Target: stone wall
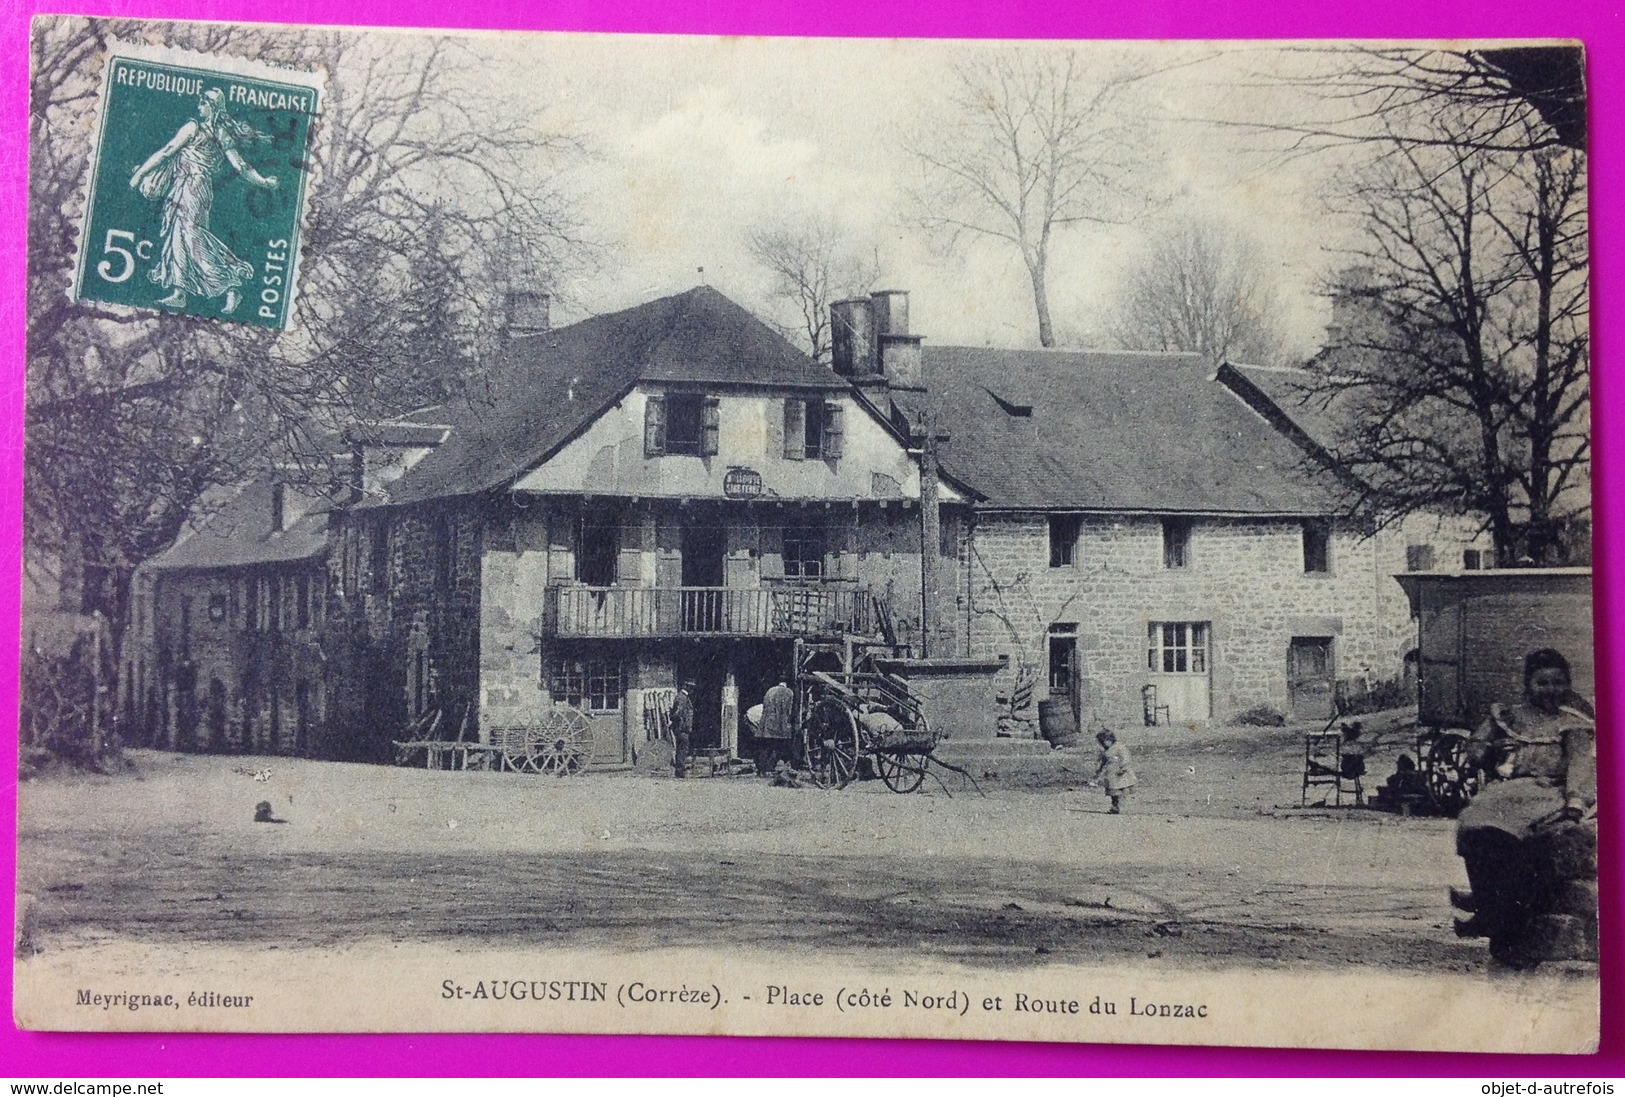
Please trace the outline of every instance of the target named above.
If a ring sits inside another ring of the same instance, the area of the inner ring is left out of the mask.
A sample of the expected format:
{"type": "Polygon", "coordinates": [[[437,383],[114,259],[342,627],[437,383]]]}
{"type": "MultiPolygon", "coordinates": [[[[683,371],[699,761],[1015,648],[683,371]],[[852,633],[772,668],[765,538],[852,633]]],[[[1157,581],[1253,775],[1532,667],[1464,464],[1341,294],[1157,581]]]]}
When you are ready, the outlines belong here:
{"type": "Polygon", "coordinates": [[[1051,568],[1048,517],[1040,513],[977,515],[970,569],[971,605],[969,624],[971,654],[984,657],[1010,656],[1011,666],[1000,678],[1001,690],[1012,693],[1023,662],[1037,674],[1036,700],[1047,695],[1048,635],[1053,625],[1075,625],[1085,700],[1093,717],[1108,723],[1138,723],[1142,717],[1142,687],[1157,678],[1147,666],[1147,630],[1150,622],[1206,622],[1209,626],[1211,716],[1221,720],[1258,705],[1288,711],[1288,648],[1293,637],[1331,637],[1335,677],[1396,678],[1403,653],[1414,641],[1414,629],[1403,593],[1390,576],[1404,565],[1406,532],[1369,536],[1349,527],[1333,529],[1327,572],[1305,573],[1303,522],[1284,519],[1210,518],[1192,522],[1187,567],[1165,568],[1162,521],[1151,516],[1081,516],[1072,564],[1051,568]]]}
{"type": "Polygon", "coordinates": [[[479,500],[461,499],[414,507],[367,510],[346,514],[335,532],[330,568],[333,599],[326,641],[342,684],[335,719],[343,724],[341,756],[364,760],[386,760],[393,755],[390,743],[427,714],[441,713],[440,737],[455,738],[462,726],[470,739],[477,734],[482,541],[485,517],[479,500]]]}
{"type": "Polygon", "coordinates": [[[143,659],[132,661],[130,699],[140,736],[155,745],[182,750],[322,756],[327,755],[327,669],[320,642],[326,607],[325,572],[319,560],[298,563],[161,575],[151,583],[150,606],[144,600],[136,621],[137,629],[150,628],[143,659]]]}

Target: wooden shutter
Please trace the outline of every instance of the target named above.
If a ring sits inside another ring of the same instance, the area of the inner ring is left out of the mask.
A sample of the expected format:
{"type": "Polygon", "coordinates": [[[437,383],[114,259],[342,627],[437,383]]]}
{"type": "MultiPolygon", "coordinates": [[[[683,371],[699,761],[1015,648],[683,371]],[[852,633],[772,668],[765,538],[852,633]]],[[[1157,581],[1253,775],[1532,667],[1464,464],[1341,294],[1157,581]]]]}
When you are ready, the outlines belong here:
{"type": "Polygon", "coordinates": [[[548,536],[547,571],[549,581],[568,580],[575,578],[576,523],[572,516],[559,510],[550,510],[547,515],[548,536]]]}
{"type": "Polygon", "coordinates": [[[650,396],[646,402],[645,433],[645,454],[650,457],[664,455],[666,447],[666,409],[664,396],[650,396]]]}
{"type": "Polygon", "coordinates": [[[702,433],[700,449],[700,456],[716,456],[719,451],[719,425],[720,417],[719,398],[709,397],[704,400],[702,411],[702,433]]]}
{"type": "Polygon", "coordinates": [[[791,398],[785,400],[784,429],[784,457],[788,460],[803,460],[805,456],[805,404],[799,399],[791,398]]]}
{"type": "Polygon", "coordinates": [[[842,454],[843,420],[844,410],[841,404],[830,402],[824,404],[824,429],[822,443],[822,456],[826,459],[838,459],[842,454]]]}
{"type": "Polygon", "coordinates": [[[784,579],[783,554],[783,528],[778,526],[764,526],[761,530],[760,574],[763,579],[784,579]]]}

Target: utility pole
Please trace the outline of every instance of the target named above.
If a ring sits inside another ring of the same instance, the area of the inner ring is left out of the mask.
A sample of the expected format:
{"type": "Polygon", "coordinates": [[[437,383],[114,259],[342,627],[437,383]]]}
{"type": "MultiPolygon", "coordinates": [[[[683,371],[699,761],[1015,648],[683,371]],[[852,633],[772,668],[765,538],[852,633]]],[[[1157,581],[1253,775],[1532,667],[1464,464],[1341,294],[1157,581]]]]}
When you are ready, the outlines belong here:
{"type": "Polygon", "coordinates": [[[935,614],[940,601],[940,540],[941,532],[938,470],[936,453],[938,441],[929,412],[922,412],[917,422],[920,460],[921,567],[921,656],[928,659],[932,654],[932,635],[935,624],[935,614]]]}

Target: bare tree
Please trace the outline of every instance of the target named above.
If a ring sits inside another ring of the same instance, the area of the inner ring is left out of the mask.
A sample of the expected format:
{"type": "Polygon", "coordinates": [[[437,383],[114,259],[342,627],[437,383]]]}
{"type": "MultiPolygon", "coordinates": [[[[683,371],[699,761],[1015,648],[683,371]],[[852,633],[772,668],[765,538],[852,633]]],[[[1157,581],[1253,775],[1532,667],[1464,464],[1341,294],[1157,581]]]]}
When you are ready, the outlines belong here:
{"type": "Polygon", "coordinates": [[[1343,423],[1330,455],[1362,485],[1356,508],[1382,521],[1422,508],[1483,515],[1503,565],[1523,559],[1546,563],[1559,557],[1563,519],[1585,514],[1589,448],[1587,197],[1584,154],[1556,144],[1516,153],[1478,148],[1468,137],[1473,118],[1438,119],[1436,142],[1396,145],[1355,183],[1350,197],[1366,228],[1355,264],[1333,289],[1340,308],[1334,342],[1317,360],[1314,393],[1343,423]]]}
{"type": "Polygon", "coordinates": [[[1274,362],[1281,354],[1281,343],[1272,323],[1275,294],[1260,247],[1254,239],[1236,226],[1215,218],[1187,218],[1161,230],[1123,278],[1123,292],[1108,330],[1117,343],[1129,349],[1195,352],[1212,361],[1274,362]]]}
{"type": "Polygon", "coordinates": [[[746,242],[750,257],[771,276],[773,302],[796,316],[795,323],[779,325],[786,335],[803,346],[819,362],[828,363],[831,355],[829,306],[835,300],[867,292],[879,277],[881,265],[873,252],[866,256],[853,246],[832,219],[815,215],[789,223],[759,226],[751,231],[746,242]]]}
{"type": "Polygon", "coordinates": [[[557,164],[576,147],[570,136],[541,132],[519,111],[505,111],[480,85],[480,59],[466,44],[440,39],[372,39],[340,31],[42,18],[33,31],[29,240],[26,521],[30,561],[55,560],[112,578],[102,608],[121,625],[123,589],[132,566],[167,546],[216,486],[236,483],[273,463],[297,466],[314,485],[328,482],[334,427],[355,416],[385,414],[447,395],[464,369],[494,338],[499,267],[516,248],[535,253],[538,268],[555,269],[578,251],[576,230],[554,181],[557,164]],[[112,37],[327,70],[328,90],[310,157],[315,179],[307,218],[296,321],[290,333],[76,302],[68,294],[104,50],[112,37]]]}
{"type": "Polygon", "coordinates": [[[1134,89],[1143,76],[1121,63],[1105,71],[1090,70],[1077,52],[1059,49],[1048,51],[998,51],[965,59],[955,69],[956,83],[944,118],[933,118],[928,135],[914,140],[911,149],[923,173],[916,197],[919,221],[954,244],[966,235],[1004,241],[1017,247],[1031,283],[1040,344],[1055,346],[1048,287],[1049,262],[1055,233],[1083,222],[1109,223],[1124,220],[1144,202],[1145,118],[1135,119],[1134,89]]]}
{"type": "Polygon", "coordinates": [[[1314,116],[1291,121],[1248,119],[1235,125],[1294,135],[1293,151],[1302,152],[1381,139],[1393,147],[1447,147],[1455,150],[1524,153],[1559,147],[1583,152],[1586,146],[1586,95],[1583,48],[1576,46],[1520,46],[1486,49],[1455,49],[1420,46],[1340,45],[1293,47],[1286,54],[1307,63],[1301,72],[1279,64],[1280,54],[1272,54],[1271,70],[1255,75],[1266,87],[1291,87],[1321,104],[1314,116]],[[1443,113],[1453,120],[1447,133],[1434,124],[1443,113]]]}

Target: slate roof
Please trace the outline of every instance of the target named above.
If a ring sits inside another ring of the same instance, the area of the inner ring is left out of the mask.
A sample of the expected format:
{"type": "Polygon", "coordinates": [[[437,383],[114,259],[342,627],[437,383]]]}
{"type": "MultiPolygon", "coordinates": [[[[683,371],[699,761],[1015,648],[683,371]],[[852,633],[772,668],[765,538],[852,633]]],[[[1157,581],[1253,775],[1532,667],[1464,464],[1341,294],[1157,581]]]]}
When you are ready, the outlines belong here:
{"type": "Polygon", "coordinates": [[[1227,365],[1220,368],[1219,379],[1267,416],[1278,413],[1315,445],[1329,450],[1337,437],[1336,418],[1325,395],[1313,395],[1309,387],[1315,375],[1301,368],[1240,365],[1227,365]],[[1257,401],[1260,395],[1265,403],[1257,401]]]}
{"type": "MultiPolygon", "coordinates": [[[[1304,450],[1219,383],[1196,355],[1084,352],[933,346],[924,346],[924,378],[940,424],[951,434],[938,453],[944,470],[971,486],[992,508],[1308,516],[1335,513],[1333,483],[1308,471],[1304,450]]],[[[893,398],[905,405],[920,398],[899,393],[893,398]]]]}
{"type": "Polygon", "coordinates": [[[284,498],[284,529],[276,533],[270,530],[272,481],[267,478],[252,482],[223,503],[196,526],[182,532],[174,545],[148,562],[145,567],[166,571],[176,571],[310,560],[325,554],[328,515],[325,503],[287,488],[284,498]]]}
{"type": "Polygon", "coordinates": [[[543,460],[640,381],[839,390],[847,386],[833,371],[803,354],[770,327],[714,289],[702,286],[681,294],[514,341],[492,368],[489,391],[476,403],[441,406],[435,418],[454,427],[447,440],[389,488],[388,503],[408,503],[481,491],[508,483],[543,460]]]}
{"type": "MultiPolygon", "coordinates": [[[[437,423],[417,423],[404,419],[397,421],[357,424],[346,430],[343,436],[346,442],[381,446],[426,447],[437,445],[445,439],[450,428],[446,425],[437,423]]],[[[441,410],[437,407],[420,414],[433,418],[432,414],[441,410]]]]}

